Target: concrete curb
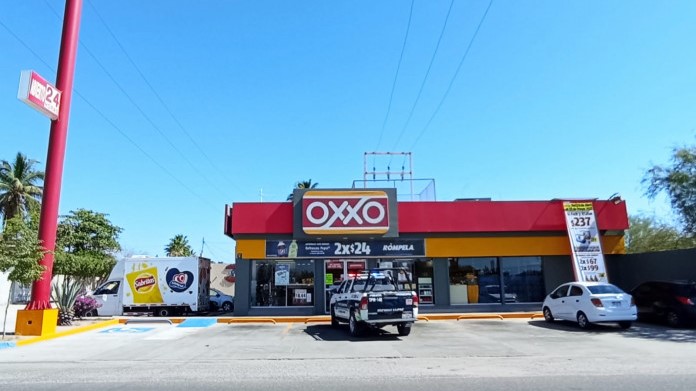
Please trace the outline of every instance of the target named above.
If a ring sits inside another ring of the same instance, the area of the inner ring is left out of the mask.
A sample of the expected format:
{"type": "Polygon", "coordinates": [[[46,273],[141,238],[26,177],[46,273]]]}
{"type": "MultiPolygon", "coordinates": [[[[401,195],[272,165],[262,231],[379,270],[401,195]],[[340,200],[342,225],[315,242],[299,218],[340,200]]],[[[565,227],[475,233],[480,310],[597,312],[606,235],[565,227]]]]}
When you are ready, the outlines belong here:
{"type": "Polygon", "coordinates": [[[117,325],[119,321],[116,319],[112,319],[88,325],[77,327],[73,329],[63,331],[43,336],[27,339],[15,341],[15,346],[23,346],[39,342],[80,333],[101,328],[108,326],[117,325]]]}

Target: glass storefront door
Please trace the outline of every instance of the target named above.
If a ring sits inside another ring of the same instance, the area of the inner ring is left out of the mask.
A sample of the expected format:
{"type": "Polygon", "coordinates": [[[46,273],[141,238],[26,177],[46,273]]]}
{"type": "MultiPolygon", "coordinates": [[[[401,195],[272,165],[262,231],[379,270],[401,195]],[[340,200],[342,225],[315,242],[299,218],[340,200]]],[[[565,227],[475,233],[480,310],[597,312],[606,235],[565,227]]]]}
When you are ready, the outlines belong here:
{"type": "Polygon", "coordinates": [[[330,260],[325,260],[324,274],[325,284],[325,313],[329,314],[330,306],[330,299],[334,289],[336,289],[346,277],[363,272],[366,268],[366,260],[352,260],[332,259],[330,260]]]}

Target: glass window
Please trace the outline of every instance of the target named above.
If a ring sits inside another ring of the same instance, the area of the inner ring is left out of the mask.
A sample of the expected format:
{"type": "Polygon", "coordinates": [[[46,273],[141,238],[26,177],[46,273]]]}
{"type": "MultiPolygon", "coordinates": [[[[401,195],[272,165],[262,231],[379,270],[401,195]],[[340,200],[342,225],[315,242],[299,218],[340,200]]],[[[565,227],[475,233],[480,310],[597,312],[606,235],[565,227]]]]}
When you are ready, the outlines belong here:
{"type": "Polygon", "coordinates": [[[109,281],[97,289],[94,293],[94,295],[111,294],[117,294],[118,292],[119,287],[120,283],[119,281],[109,281]]]}
{"type": "Polygon", "coordinates": [[[572,285],[568,296],[581,296],[583,295],[583,291],[581,287],[574,285],[572,285]]]}
{"type": "Polygon", "coordinates": [[[568,285],[564,285],[556,289],[551,295],[554,298],[559,298],[566,297],[567,295],[568,289],[568,285]]]}
{"type": "Polygon", "coordinates": [[[264,261],[253,261],[252,270],[251,293],[251,306],[312,306],[314,298],[314,260],[286,260],[280,261],[266,260],[264,261]]]}
{"type": "Polygon", "coordinates": [[[624,293],[621,289],[611,284],[604,284],[606,285],[601,285],[589,286],[587,287],[589,291],[593,294],[619,294],[624,293]]]}
{"type": "Polygon", "coordinates": [[[450,304],[500,303],[500,294],[493,293],[500,284],[498,264],[497,259],[493,257],[488,257],[484,258],[449,258],[449,265],[450,293],[450,304]]]}
{"type": "Polygon", "coordinates": [[[541,257],[501,257],[500,262],[503,277],[505,301],[506,303],[521,302],[543,302],[545,294],[541,257]]]}

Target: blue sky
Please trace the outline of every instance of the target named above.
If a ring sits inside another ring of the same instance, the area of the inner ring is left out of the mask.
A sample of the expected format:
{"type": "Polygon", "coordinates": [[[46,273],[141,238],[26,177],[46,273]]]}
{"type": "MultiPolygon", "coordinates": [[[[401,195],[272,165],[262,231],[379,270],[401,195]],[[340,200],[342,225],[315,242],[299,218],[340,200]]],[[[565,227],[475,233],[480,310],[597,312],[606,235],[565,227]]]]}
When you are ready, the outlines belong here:
{"type": "MultiPolygon", "coordinates": [[[[353,1],[123,1],[85,0],[75,78],[77,95],[73,98],[60,208],[61,214],[81,207],[105,213],[124,230],[119,241],[128,252],[163,256],[163,246],[176,234],[186,235],[197,253],[205,237],[204,254],[218,261],[232,262],[234,242],[222,234],[225,203],[261,201],[284,201],[298,179],[311,179],[322,187],[342,188],[363,177],[364,152],[412,151],[414,178],[435,178],[437,200],[490,196],[496,200],[544,200],[567,197],[607,198],[618,191],[627,201],[629,212],[653,214],[669,220],[669,208],[664,199],[648,201],[639,182],[650,165],[668,163],[672,147],[694,143],[696,88],[696,1],[494,1],[455,79],[455,71],[490,1],[486,0],[455,0],[427,79],[423,83],[450,6],[450,0],[416,0],[398,76],[394,82],[409,17],[411,0],[353,1]]],[[[64,2],[48,0],[11,0],[0,7],[0,159],[10,160],[19,151],[45,164],[50,122],[15,98],[21,69],[33,69],[54,83],[64,2]]],[[[367,162],[378,171],[400,169],[404,159],[379,158],[367,162]]]]}

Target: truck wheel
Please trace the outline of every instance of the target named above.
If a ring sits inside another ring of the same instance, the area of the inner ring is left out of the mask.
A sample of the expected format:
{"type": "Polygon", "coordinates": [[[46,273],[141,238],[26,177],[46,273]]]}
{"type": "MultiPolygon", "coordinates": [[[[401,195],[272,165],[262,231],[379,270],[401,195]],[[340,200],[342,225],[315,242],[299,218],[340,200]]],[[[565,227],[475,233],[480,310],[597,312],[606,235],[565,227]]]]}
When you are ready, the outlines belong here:
{"type": "Polygon", "coordinates": [[[160,308],[156,310],[155,311],[155,316],[164,317],[170,316],[171,314],[171,312],[169,308],[160,308]]]}
{"type": "Polygon", "coordinates": [[[411,324],[398,324],[397,327],[398,334],[401,336],[407,336],[410,334],[412,326],[411,324]]]}
{"type": "Polygon", "coordinates": [[[335,310],[334,306],[332,306],[330,311],[331,315],[331,326],[334,327],[334,328],[339,326],[339,322],[335,315],[335,310]]]}
{"type": "Polygon", "coordinates": [[[349,327],[350,335],[354,337],[359,337],[362,333],[362,328],[361,326],[356,319],[354,311],[352,311],[350,315],[349,323],[349,327]]]}

